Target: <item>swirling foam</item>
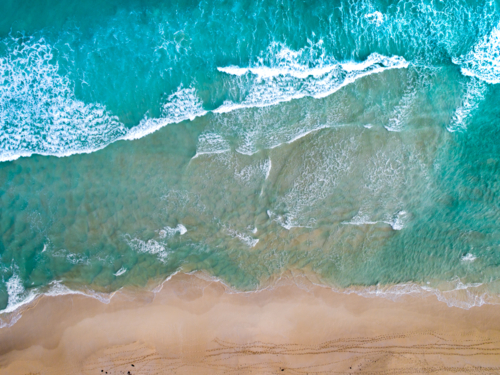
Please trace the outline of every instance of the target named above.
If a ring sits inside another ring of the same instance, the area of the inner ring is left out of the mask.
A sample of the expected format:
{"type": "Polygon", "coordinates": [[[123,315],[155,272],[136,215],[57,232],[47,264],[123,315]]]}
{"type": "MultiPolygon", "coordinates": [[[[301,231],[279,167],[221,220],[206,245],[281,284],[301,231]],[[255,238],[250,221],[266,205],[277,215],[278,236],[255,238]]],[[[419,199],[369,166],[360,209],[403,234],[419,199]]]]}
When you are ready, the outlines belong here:
{"type": "Polygon", "coordinates": [[[469,53],[458,58],[453,58],[453,62],[458,65],[460,65],[462,74],[469,76],[476,77],[488,83],[493,84],[500,83],[500,23],[487,35],[482,38],[473,48],[469,53]]]}
{"type": "Polygon", "coordinates": [[[150,239],[146,241],[139,238],[133,238],[129,235],[126,235],[124,239],[131,249],[139,253],[148,253],[157,256],[160,261],[164,262],[167,260],[170,250],[169,250],[167,241],[179,232],[179,235],[184,235],[187,231],[186,227],[180,223],[174,228],[167,226],[163,228],[158,231],[158,239],[150,239]]]}
{"type": "MultiPolygon", "coordinates": [[[[59,73],[59,66],[54,60],[53,48],[43,39],[31,38],[20,41],[14,38],[3,40],[7,53],[0,61],[0,162],[34,154],[65,156],[77,153],[86,153],[98,150],[117,140],[135,140],[152,133],[169,124],[190,120],[207,113],[194,88],[180,88],[169,96],[163,106],[160,118],[145,118],[135,127],[128,129],[100,103],[87,104],[76,98],[71,81],[59,73]]],[[[233,83],[240,88],[248,85],[248,94],[242,101],[230,100],[212,112],[222,113],[241,108],[270,106],[296,98],[308,96],[319,98],[327,96],[361,77],[389,69],[408,67],[408,63],[402,57],[388,57],[373,53],[364,62],[350,62],[340,63],[327,56],[320,41],[296,52],[279,43],[273,43],[254,66],[246,68],[233,67],[217,68],[222,72],[237,78],[233,83]]],[[[227,150],[227,145],[220,145],[217,150],[227,150]]]]}
{"type": "Polygon", "coordinates": [[[117,117],[108,113],[102,104],[86,104],[76,98],[69,79],[60,75],[58,64],[53,62],[53,48],[42,39],[37,40],[31,38],[20,44],[17,39],[3,40],[8,56],[0,58],[0,161],[12,160],[22,156],[29,156],[33,154],[54,155],[61,156],[96,151],[127,133],[127,129],[119,122],[117,117]]]}
{"type": "Polygon", "coordinates": [[[10,278],[6,283],[8,298],[8,303],[5,309],[1,310],[0,314],[9,314],[6,317],[2,315],[0,318],[0,329],[14,325],[21,317],[22,313],[21,308],[29,304],[39,297],[43,295],[52,297],[61,295],[76,294],[84,295],[98,300],[104,303],[109,303],[112,295],[108,295],[88,290],[82,291],[70,289],[58,281],[52,281],[44,291],[37,288],[26,290],[23,285],[21,278],[17,273],[17,267],[10,278]]]}
{"type": "Polygon", "coordinates": [[[249,92],[242,101],[229,100],[213,112],[222,113],[241,108],[271,106],[283,102],[305,97],[322,98],[330,95],[347,85],[362,77],[390,69],[407,68],[409,64],[404,58],[397,56],[388,57],[373,52],[364,62],[348,62],[340,63],[328,57],[322,46],[323,42],[319,42],[308,47],[295,51],[280,43],[271,44],[265,57],[261,57],[254,66],[246,67],[229,66],[216,68],[221,72],[236,77],[235,84],[240,87],[242,92],[249,92]]]}
{"type": "Polygon", "coordinates": [[[43,39],[32,38],[25,40],[13,38],[3,40],[6,52],[5,56],[0,59],[0,161],[14,160],[22,156],[30,156],[34,154],[64,156],[80,153],[89,153],[100,149],[117,140],[131,140],[141,138],[169,124],[193,119],[206,113],[203,109],[201,100],[197,97],[195,89],[181,87],[168,97],[162,108],[162,117],[155,119],[144,118],[136,127],[128,129],[100,103],[87,104],[76,98],[70,79],[59,74],[59,65],[54,60],[54,48],[43,39]]]}
{"type": "Polygon", "coordinates": [[[487,84],[476,77],[472,77],[465,85],[461,103],[456,109],[453,115],[450,123],[447,127],[447,130],[451,132],[462,131],[467,128],[468,121],[474,111],[476,111],[479,105],[484,98],[487,91],[487,84]]]}
{"type": "Polygon", "coordinates": [[[138,139],[154,132],[167,125],[174,123],[178,123],[187,120],[193,120],[197,117],[205,115],[208,112],[203,109],[202,102],[196,94],[196,90],[193,88],[183,88],[181,85],[178,90],[169,96],[166,103],[162,106],[162,114],[160,118],[143,119],[137,126],[133,128],[124,136],[120,139],[131,140],[138,139]]]}

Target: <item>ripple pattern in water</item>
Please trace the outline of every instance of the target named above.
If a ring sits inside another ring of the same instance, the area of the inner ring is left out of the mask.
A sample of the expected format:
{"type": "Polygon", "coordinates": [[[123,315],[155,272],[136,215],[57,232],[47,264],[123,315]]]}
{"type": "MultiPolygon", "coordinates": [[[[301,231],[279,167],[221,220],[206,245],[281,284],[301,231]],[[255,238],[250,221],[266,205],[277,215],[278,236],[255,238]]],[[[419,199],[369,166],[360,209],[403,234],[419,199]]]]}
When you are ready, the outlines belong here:
{"type": "Polygon", "coordinates": [[[0,63],[0,310],[10,311],[39,293],[60,290],[111,292],[125,285],[141,286],[179,271],[203,270],[243,291],[262,287],[289,269],[315,274],[323,283],[347,290],[404,290],[453,290],[484,287],[460,307],[483,303],[483,294],[499,296],[500,256],[498,171],[500,163],[499,115],[499,12],[494,2],[408,0],[391,2],[369,0],[257,2],[206,2],[111,1],[104,5],[91,0],[76,2],[30,1],[30,6],[9,0],[0,6],[0,63]]]}

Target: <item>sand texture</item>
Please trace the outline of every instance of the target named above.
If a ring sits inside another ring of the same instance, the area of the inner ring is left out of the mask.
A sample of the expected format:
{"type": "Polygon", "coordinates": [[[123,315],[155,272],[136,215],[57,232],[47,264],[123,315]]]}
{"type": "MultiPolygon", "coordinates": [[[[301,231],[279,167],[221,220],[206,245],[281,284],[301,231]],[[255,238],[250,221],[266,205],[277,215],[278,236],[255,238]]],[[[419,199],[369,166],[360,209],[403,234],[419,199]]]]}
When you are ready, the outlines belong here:
{"type": "Polygon", "coordinates": [[[192,275],[178,274],[164,284],[160,292],[126,290],[116,293],[108,304],[80,295],[71,295],[39,298],[12,327],[0,329],[0,375],[57,374],[287,374],[500,374],[500,306],[486,305],[466,310],[448,306],[434,297],[406,296],[394,302],[383,298],[366,298],[354,294],[346,295],[302,281],[300,287],[289,281],[272,289],[253,293],[235,293],[220,283],[192,275]]]}

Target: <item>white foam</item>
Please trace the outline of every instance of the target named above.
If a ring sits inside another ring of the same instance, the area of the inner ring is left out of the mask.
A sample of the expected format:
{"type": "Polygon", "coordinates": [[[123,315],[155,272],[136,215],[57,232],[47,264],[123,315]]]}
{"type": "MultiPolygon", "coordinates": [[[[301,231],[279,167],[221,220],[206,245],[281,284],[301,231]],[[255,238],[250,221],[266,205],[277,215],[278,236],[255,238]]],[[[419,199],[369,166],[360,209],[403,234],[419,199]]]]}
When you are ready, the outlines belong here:
{"type": "Polygon", "coordinates": [[[181,235],[186,234],[187,230],[185,226],[181,224],[179,224],[174,228],[172,228],[168,226],[164,227],[163,229],[159,231],[159,237],[163,239],[163,238],[167,238],[167,239],[178,233],[181,235]]]}
{"type": "Polygon", "coordinates": [[[98,300],[103,303],[108,304],[115,293],[108,294],[104,293],[99,293],[89,289],[83,290],[73,290],[64,285],[61,281],[54,281],[49,284],[49,289],[46,293],[41,293],[38,295],[44,295],[53,297],[63,295],[69,295],[74,294],[87,296],[98,300]]]}
{"type": "Polygon", "coordinates": [[[139,253],[148,253],[153,255],[157,255],[158,259],[164,262],[168,256],[168,251],[167,246],[153,239],[146,241],[136,238],[132,238],[129,236],[125,236],[126,240],[129,246],[135,251],[139,253]]]}
{"type": "Polygon", "coordinates": [[[267,180],[270,174],[272,167],[272,162],[270,158],[269,158],[264,165],[265,171],[265,180],[267,180]]]}
{"type": "Polygon", "coordinates": [[[363,288],[355,288],[340,289],[337,291],[348,294],[354,293],[364,297],[380,297],[389,299],[394,301],[406,295],[435,295],[438,300],[445,303],[450,307],[455,307],[468,310],[473,307],[480,306],[487,304],[494,304],[498,303],[497,298],[482,290],[483,284],[479,283],[464,283],[458,277],[451,281],[450,288],[444,290],[414,283],[406,283],[383,286],[379,285],[363,288]]]}
{"type": "Polygon", "coordinates": [[[133,238],[129,235],[125,235],[125,240],[130,247],[135,251],[139,253],[147,253],[152,255],[156,255],[161,262],[166,262],[169,253],[169,249],[166,242],[177,234],[184,235],[187,231],[186,227],[180,223],[174,228],[166,226],[158,231],[158,239],[150,239],[146,241],[138,238],[133,238]]]}
{"type": "MultiPolygon", "coordinates": [[[[318,123],[311,124],[311,122],[294,124],[298,126],[290,126],[284,119],[281,124],[276,122],[269,123],[269,117],[265,112],[274,110],[271,108],[262,108],[257,112],[264,112],[262,115],[263,119],[260,122],[260,115],[249,111],[242,111],[225,117],[213,122],[214,128],[200,135],[198,141],[198,151],[194,158],[204,154],[220,154],[225,153],[231,150],[229,144],[222,135],[226,135],[229,139],[234,131],[234,123],[251,121],[252,125],[245,127],[242,134],[238,137],[235,152],[246,155],[253,155],[259,152],[261,148],[268,149],[273,149],[281,146],[286,143],[289,144],[295,142],[311,133],[332,127],[331,123],[326,124],[318,123]]],[[[337,128],[343,125],[335,123],[337,128]]]]}
{"type": "Polygon", "coordinates": [[[86,264],[86,265],[90,264],[90,261],[88,257],[82,254],[68,252],[66,249],[59,249],[59,250],[52,252],[51,256],[56,257],[60,257],[64,258],[70,263],[75,265],[78,264],[86,264]]]}
{"type": "Polygon", "coordinates": [[[463,95],[461,104],[456,108],[451,121],[447,128],[448,132],[453,132],[466,130],[467,126],[467,120],[479,106],[480,102],[484,99],[487,88],[487,84],[475,77],[473,77],[465,84],[465,91],[463,95]]]}
{"type": "Polygon", "coordinates": [[[263,67],[254,67],[242,68],[234,66],[222,67],[216,68],[221,72],[232,75],[241,76],[247,73],[251,73],[261,79],[270,78],[288,75],[300,79],[304,79],[310,76],[316,77],[320,77],[334,70],[338,69],[338,65],[330,65],[314,68],[309,68],[304,66],[282,67],[276,68],[261,66],[263,67]]]}
{"type": "Polygon", "coordinates": [[[205,154],[211,154],[224,153],[230,151],[231,149],[228,142],[220,135],[212,132],[201,133],[198,139],[197,150],[195,155],[193,159],[205,154]]]}
{"type": "MultiPolygon", "coordinates": [[[[499,304],[498,297],[488,294],[484,289],[484,283],[466,283],[457,277],[449,282],[450,286],[445,290],[415,283],[405,283],[390,285],[378,285],[366,287],[351,287],[343,289],[308,281],[314,285],[331,289],[338,293],[355,294],[368,298],[384,298],[396,301],[406,295],[420,295],[424,296],[433,295],[440,301],[450,306],[468,310],[473,307],[489,304],[499,304]]],[[[103,303],[108,304],[116,292],[108,294],[100,293],[90,290],[83,291],[70,289],[59,281],[55,281],[50,284],[48,291],[44,293],[37,290],[31,290],[24,298],[20,297],[25,291],[18,277],[15,273],[7,283],[9,298],[8,307],[0,312],[0,314],[11,314],[0,318],[0,329],[14,325],[22,316],[21,307],[30,303],[42,295],[53,297],[74,294],[94,298],[103,303]],[[12,301],[9,299],[12,294],[12,301]]],[[[196,272],[196,276],[205,280],[219,282],[227,288],[226,293],[233,294],[243,294],[258,293],[265,290],[270,290],[277,286],[282,285],[282,280],[281,276],[273,283],[252,291],[240,291],[227,284],[224,280],[207,274],[196,272]]],[[[181,271],[176,271],[168,277],[153,290],[155,294],[160,292],[164,284],[181,271]]],[[[294,276],[292,270],[292,281],[303,290],[305,284],[297,282],[299,278],[303,277],[307,279],[307,275],[301,274],[294,276]]],[[[119,274],[121,268],[115,275],[119,274]]],[[[310,289],[306,287],[307,292],[310,289]]]]}
{"type": "Polygon", "coordinates": [[[384,15],[380,12],[378,11],[374,11],[376,12],[369,13],[364,15],[364,17],[368,22],[377,26],[379,26],[383,23],[385,19],[384,15]]]}
{"type": "MultiPolygon", "coordinates": [[[[69,253],[66,257],[66,258],[68,262],[76,265],[77,264],[84,264],[88,265],[90,264],[90,260],[85,255],[69,253]]],[[[54,252],[52,255],[55,256],[56,256],[54,252]]]]}
{"type": "Polygon", "coordinates": [[[162,109],[162,113],[160,118],[145,118],[136,126],[130,129],[128,133],[120,138],[126,140],[133,140],[141,138],[158,130],[161,128],[170,124],[177,123],[187,120],[193,120],[197,117],[205,115],[208,112],[203,109],[202,101],[198,97],[194,88],[184,88],[180,86],[177,91],[170,95],[167,100],[162,109]]]}
{"type": "Polygon", "coordinates": [[[360,212],[357,213],[351,220],[346,222],[342,222],[341,224],[346,225],[354,225],[358,226],[367,225],[373,225],[378,223],[378,221],[374,221],[370,220],[369,216],[365,215],[360,212]]]}
{"type": "Polygon", "coordinates": [[[246,245],[251,248],[255,247],[259,241],[259,239],[255,239],[250,236],[230,228],[226,226],[223,226],[224,231],[232,237],[235,238],[239,239],[240,241],[246,245]]]}
{"type": "Polygon", "coordinates": [[[216,68],[221,72],[232,75],[241,76],[250,73],[256,76],[258,80],[271,78],[285,75],[301,79],[309,77],[320,77],[334,70],[338,69],[338,65],[334,59],[328,57],[323,47],[323,41],[320,40],[316,43],[309,43],[309,45],[297,51],[291,49],[282,43],[272,42],[267,49],[259,58],[255,65],[247,67],[230,66],[216,68]]]}
{"type": "Polygon", "coordinates": [[[388,131],[392,131],[397,132],[402,131],[405,125],[409,118],[412,107],[417,95],[417,90],[411,85],[405,90],[402,98],[398,104],[394,109],[393,113],[388,123],[385,127],[388,131]]]}
{"type": "Polygon", "coordinates": [[[114,272],[114,276],[118,277],[119,276],[125,273],[128,270],[124,267],[121,267],[115,274],[114,272]]]}
{"type": "Polygon", "coordinates": [[[388,222],[387,222],[393,229],[394,230],[398,230],[398,231],[404,228],[405,220],[405,219],[407,216],[407,212],[403,210],[401,211],[399,211],[394,217],[392,221],[388,222]]]}
{"type": "Polygon", "coordinates": [[[248,87],[248,94],[242,102],[227,101],[213,112],[217,113],[224,113],[242,108],[269,106],[288,101],[305,97],[322,98],[330,95],[347,85],[363,77],[390,69],[406,68],[409,64],[404,58],[397,56],[388,57],[373,52],[365,61],[359,62],[349,61],[340,63],[327,56],[321,41],[316,44],[298,51],[293,51],[284,45],[277,43],[272,43],[267,52],[266,58],[261,58],[256,65],[244,68],[232,66],[217,68],[221,72],[238,77],[236,84],[248,87]]]}
{"type": "MultiPolygon", "coordinates": [[[[304,131],[298,134],[288,141],[285,143],[290,144],[291,144],[304,137],[305,137],[310,134],[321,130],[330,127],[327,125],[322,125],[310,130],[304,131]]],[[[274,148],[280,146],[278,145],[274,146],[276,147],[271,147],[274,148]]]]}
{"type": "Polygon", "coordinates": [[[365,61],[359,62],[352,61],[350,62],[344,62],[340,64],[343,70],[350,72],[361,72],[375,65],[379,64],[386,67],[407,67],[408,63],[402,57],[396,56],[388,57],[381,55],[377,53],[371,53],[365,61]],[[405,66],[401,66],[402,63],[405,66]]]}
{"type": "Polygon", "coordinates": [[[461,261],[464,262],[474,262],[477,258],[476,256],[470,253],[467,254],[461,258],[461,261]]]}
{"type": "Polygon", "coordinates": [[[241,76],[247,73],[250,70],[247,68],[243,68],[235,66],[228,66],[226,67],[218,67],[217,69],[218,71],[237,76],[241,76]]]}
{"type": "MultiPolygon", "coordinates": [[[[289,166],[293,165],[295,177],[291,186],[284,195],[280,196],[274,203],[281,213],[277,213],[272,210],[268,210],[269,217],[287,230],[298,227],[313,227],[317,221],[309,212],[319,205],[321,201],[333,193],[339,180],[347,174],[355,160],[354,155],[359,145],[355,138],[338,140],[335,144],[325,143],[323,137],[328,135],[321,134],[309,141],[307,150],[296,163],[290,159],[289,166]]],[[[287,173],[284,169],[280,173],[287,173]]]]}
{"type": "MultiPolygon", "coordinates": [[[[180,88],[169,96],[163,106],[160,118],[145,118],[135,127],[128,129],[101,104],[87,104],[76,99],[69,78],[59,75],[57,64],[51,63],[53,48],[42,40],[31,40],[22,44],[10,41],[7,57],[0,58],[0,77],[9,77],[0,82],[0,122],[8,130],[0,134],[0,162],[34,154],[67,156],[77,153],[89,153],[103,148],[117,140],[134,140],[152,133],[167,125],[187,120],[192,120],[207,113],[194,88],[180,88]]],[[[244,91],[248,93],[241,102],[228,100],[212,112],[223,113],[243,108],[271,106],[282,102],[305,97],[323,98],[362,77],[389,69],[405,68],[409,65],[401,56],[388,57],[373,53],[363,62],[338,62],[328,56],[320,41],[297,51],[292,50],[280,43],[273,43],[256,64],[248,67],[219,67],[219,71],[239,79],[232,83],[239,88],[242,79],[246,78],[248,86],[244,91]]],[[[213,134],[200,135],[196,156],[206,153],[222,153],[229,149],[227,142],[213,134]]],[[[237,149],[239,153],[255,153],[253,145],[237,149]]]]}
{"type": "Polygon", "coordinates": [[[367,225],[374,225],[380,223],[387,224],[391,226],[393,230],[403,230],[408,213],[403,210],[398,212],[389,220],[377,220],[375,221],[370,219],[368,215],[364,214],[361,210],[348,222],[343,222],[340,224],[347,225],[354,225],[358,226],[367,225]]]}
{"type": "Polygon", "coordinates": [[[26,292],[21,279],[15,271],[10,278],[6,283],[7,292],[8,296],[8,304],[6,308],[1,313],[7,313],[12,312],[16,310],[21,306],[32,301],[36,297],[36,293],[32,291],[26,292]]]}
{"type": "Polygon", "coordinates": [[[500,24],[498,24],[490,33],[479,40],[469,53],[458,58],[453,58],[452,61],[461,67],[462,74],[469,76],[476,77],[490,84],[496,84],[500,83],[500,24]]]}
{"type": "Polygon", "coordinates": [[[90,153],[101,149],[118,140],[134,140],[152,133],[167,125],[193,119],[206,113],[194,89],[179,87],[177,91],[170,95],[162,108],[161,117],[153,119],[145,117],[137,126],[128,129],[114,116],[109,113],[103,105],[96,103],[87,104],[75,98],[72,82],[66,77],[60,75],[57,63],[52,63],[54,49],[44,40],[31,38],[20,44],[16,38],[3,40],[8,54],[0,59],[0,124],[3,129],[0,133],[0,161],[7,161],[36,154],[62,157],[80,153],[90,153]]]}
{"type": "Polygon", "coordinates": [[[219,282],[226,287],[226,293],[233,294],[248,294],[259,293],[266,290],[271,290],[281,285],[287,285],[287,281],[291,281],[300,288],[309,292],[310,288],[305,285],[309,284],[330,289],[337,293],[350,294],[356,294],[366,298],[384,298],[395,301],[407,295],[420,295],[424,297],[434,295],[441,302],[445,303],[449,307],[454,307],[467,310],[473,307],[480,306],[487,304],[499,304],[499,298],[491,295],[484,291],[484,284],[480,283],[464,283],[460,278],[456,277],[449,282],[449,288],[443,290],[415,283],[405,283],[389,285],[378,285],[366,287],[359,287],[339,288],[324,284],[319,284],[309,279],[306,275],[301,273],[296,276],[291,269],[292,279],[280,276],[272,283],[251,291],[240,291],[228,284],[222,279],[204,273],[196,272],[196,276],[208,281],[212,281],[219,282]],[[303,278],[306,279],[307,283],[298,280],[303,278]]]}
{"type": "Polygon", "coordinates": [[[51,62],[53,55],[52,47],[42,39],[31,38],[20,43],[14,38],[3,40],[8,55],[0,59],[0,124],[3,129],[0,133],[0,161],[14,160],[22,156],[29,156],[33,154],[64,156],[76,153],[92,152],[105,146],[126,133],[127,129],[100,104],[88,104],[76,99],[69,79],[58,74],[59,66],[51,62]]]}
{"type": "Polygon", "coordinates": [[[69,289],[59,281],[53,281],[48,285],[48,289],[44,292],[36,288],[28,291],[26,291],[19,276],[15,271],[6,284],[8,296],[8,304],[6,308],[0,311],[0,314],[9,314],[6,320],[3,315],[0,319],[0,328],[10,327],[16,323],[21,318],[22,314],[21,307],[22,307],[31,303],[37,298],[41,296],[48,296],[52,297],[71,294],[77,294],[87,296],[98,300],[103,303],[108,304],[114,293],[108,294],[97,293],[97,292],[90,290],[82,291],[69,289]]]}

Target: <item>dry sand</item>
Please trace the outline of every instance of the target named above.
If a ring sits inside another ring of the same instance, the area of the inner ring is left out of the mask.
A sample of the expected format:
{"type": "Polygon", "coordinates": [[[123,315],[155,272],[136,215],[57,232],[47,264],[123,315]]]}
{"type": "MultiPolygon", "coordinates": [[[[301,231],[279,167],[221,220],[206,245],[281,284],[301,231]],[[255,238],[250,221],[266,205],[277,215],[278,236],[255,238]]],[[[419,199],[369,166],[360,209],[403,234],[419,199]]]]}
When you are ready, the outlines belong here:
{"type": "Polygon", "coordinates": [[[468,310],[449,307],[434,297],[406,296],[395,302],[381,298],[366,298],[353,294],[347,295],[310,284],[301,288],[291,283],[255,293],[231,293],[223,284],[190,275],[180,274],[165,283],[159,293],[124,291],[116,293],[109,304],[79,295],[39,298],[13,327],[0,329],[0,374],[226,374],[418,374],[422,373],[443,374],[500,374],[500,306],[486,305],[468,310]]]}

